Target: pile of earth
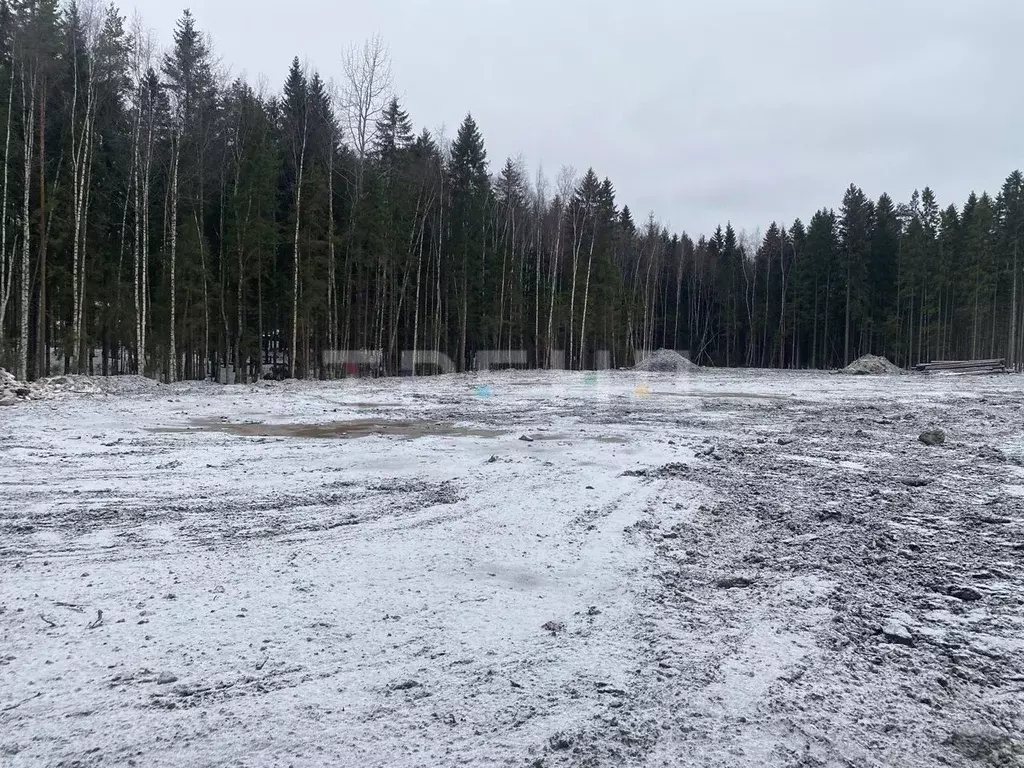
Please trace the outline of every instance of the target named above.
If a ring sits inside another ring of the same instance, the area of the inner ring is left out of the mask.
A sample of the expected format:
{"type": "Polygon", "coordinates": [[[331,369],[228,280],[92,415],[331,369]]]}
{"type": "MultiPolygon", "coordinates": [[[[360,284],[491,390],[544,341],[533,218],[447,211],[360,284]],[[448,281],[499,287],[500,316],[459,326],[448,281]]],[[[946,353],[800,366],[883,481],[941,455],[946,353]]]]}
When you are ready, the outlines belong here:
{"type": "Polygon", "coordinates": [[[62,375],[48,378],[29,383],[21,382],[6,370],[0,368],[0,406],[7,406],[31,399],[39,399],[66,394],[85,395],[115,395],[148,393],[159,389],[162,385],[151,379],[135,375],[108,376],[62,375]]]}
{"type": "Polygon", "coordinates": [[[158,382],[138,375],[92,376],[71,374],[51,377],[36,383],[36,388],[45,395],[68,393],[73,394],[94,394],[107,395],[134,394],[151,392],[161,386],[158,382]]]}
{"type": "Polygon", "coordinates": [[[902,374],[904,371],[884,357],[872,355],[868,354],[858,359],[839,372],[846,374],[861,375],[883,375],[902,374]]]}
{"type": "Polygon", "coordinates": [[[635,366],[634,370],[646,372],[666,372],[677,373],[692,372],[700,370],[698,366],[674,350],[660,349],[645,357],[635,366]]]}
{"type": "Polygon", "coordinates": [[[14,376],[4,369],[0,368],[0,406],[7,406],[16,404],[17,402],[29,399],[33,394],[32,388],[27,384],[18,380],[14,376]]]}

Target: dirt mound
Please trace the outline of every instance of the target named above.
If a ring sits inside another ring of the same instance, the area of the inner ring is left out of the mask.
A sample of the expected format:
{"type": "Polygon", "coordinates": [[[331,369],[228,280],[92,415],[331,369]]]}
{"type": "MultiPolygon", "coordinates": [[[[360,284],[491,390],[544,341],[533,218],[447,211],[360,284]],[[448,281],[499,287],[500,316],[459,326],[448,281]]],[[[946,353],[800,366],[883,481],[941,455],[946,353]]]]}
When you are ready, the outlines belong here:
{"type": "Polygon", "coordinates": [[[641,360],[634,368],[634,370],[648,372],[670,372],[675,373],[694,372],[700,370],[698,366],[674,350],[659,349],[641,360]]]}
{"type": "Polygon", "coordinates": [[[74,394],[131,394],[151,392],[161,385],[157,382],[139,375],[97,376],[75,375],[61,375],[43,380],[37,383],[37,388],[46,395],[67,393],[74,394]]]}
{"type": "Polygon", "coordinates": [[[845,368],[840,371],[840,373],[858,375],[883,375],[902,374],[904,371],[884,357],[876,356],[868,354],[855,361],[845,368]]]}
{"type": "Polygon", "coordinates": [[[32,388],[27,384],[18,380],[14,376],[4,369],[0,368],[0,406],[6,406],[13,405],[21,401],[29,399],[34,394],[32,388]]]}

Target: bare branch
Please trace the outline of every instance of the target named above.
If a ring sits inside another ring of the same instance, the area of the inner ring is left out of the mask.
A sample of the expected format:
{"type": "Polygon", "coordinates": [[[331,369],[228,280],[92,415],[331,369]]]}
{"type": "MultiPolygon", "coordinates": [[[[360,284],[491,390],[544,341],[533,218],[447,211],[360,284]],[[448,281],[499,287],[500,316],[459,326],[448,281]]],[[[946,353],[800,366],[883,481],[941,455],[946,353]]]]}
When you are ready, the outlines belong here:
{"type": "Polygon", "coordinates": [[[368,149],[374,137],[376,120],[382,115],[392,93],[393,79],[389,52],[381,37],[377,35],[364,42],[362,46],[352,45],[343,53],[343,81],[340,97],[340,107],[347,129],[346,134],[358,159],[362,162],[368,153],[368,149]]]}

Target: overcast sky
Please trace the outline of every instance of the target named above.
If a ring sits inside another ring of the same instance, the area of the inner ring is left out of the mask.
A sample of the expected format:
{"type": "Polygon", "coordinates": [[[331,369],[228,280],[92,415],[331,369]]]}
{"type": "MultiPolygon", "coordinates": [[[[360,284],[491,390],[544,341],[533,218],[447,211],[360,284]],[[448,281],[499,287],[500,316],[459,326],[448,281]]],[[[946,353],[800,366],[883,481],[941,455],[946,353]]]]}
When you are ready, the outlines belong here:
{"type": "Polygon", "coordinates": [[[183,7],[190,7],[201,28],[211,34],[223,64],[255,81],[262,74],[278,90],[295,54],[329,78],[339,78],[342,48],[379,33],[390,47],[397,91],[418,128],[445,126],[450,136],[470,110],[484,135],[493,172],[507,157],[522,154],[533,172],[542,165],[552,184],[562,164],[608,176],[638,221],[652,211],[673,230],[699,235],[730,219],[738,229],[808,218],[819,206],[838,206],[845,188],[854,181],[874,198],[885,190],[899,201],[929,184],[943,203],[961,203],[972,189],[995,191],[1011,170],[1024,166],[1024,60],[1021,56],[1024,4],[1018,0],[857,0],[851,3],[828,0],[619,0],[192,0],[133,0],[136,7],[165,46],[183,7]]]}

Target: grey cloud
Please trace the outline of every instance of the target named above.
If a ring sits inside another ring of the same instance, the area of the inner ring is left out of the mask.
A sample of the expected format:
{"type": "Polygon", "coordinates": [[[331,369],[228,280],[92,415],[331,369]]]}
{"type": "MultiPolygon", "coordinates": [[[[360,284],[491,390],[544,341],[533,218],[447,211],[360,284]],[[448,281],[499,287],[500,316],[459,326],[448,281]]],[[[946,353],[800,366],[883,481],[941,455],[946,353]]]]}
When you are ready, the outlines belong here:
{"type": "MultiPolygon", "coordinates": [[[[971,190],[996,190],[1007,173],[1023,163],[1024,105],[1020,99],[1019,30],[1024,28],[1024,5],[1016,0],[914,0],[843,3],[818,0],[724,0],[713,3],[643,0],[627,4],[598,0],[376,0],[359,4],[318,0],[192,0],[192,10],[235,72],[263,73],[278,87],[293,54],[305,57],[327,77],[338,75],[341,48],[379,31],[391,47],[398,90],[417,125],[446,126],[450,136],[467,111],[472,111],[484,134],[493,167],[521,152],[532,167],[542,164],[552,181],[563,163],[608,176],[639,219],[651,210],[675,229],[696,235],[730,219],[739,228],[765,227],[773,220],[808,219],[818,206],[837,206],[848,183],[859,183],[871,197],[885,191],[902,200],[914,189],[931,184],[944,203],[961,203],[971,190]]],[[[139,10],[166,43],[179,10],[160,0],[138,0],[139,10]]]]}

